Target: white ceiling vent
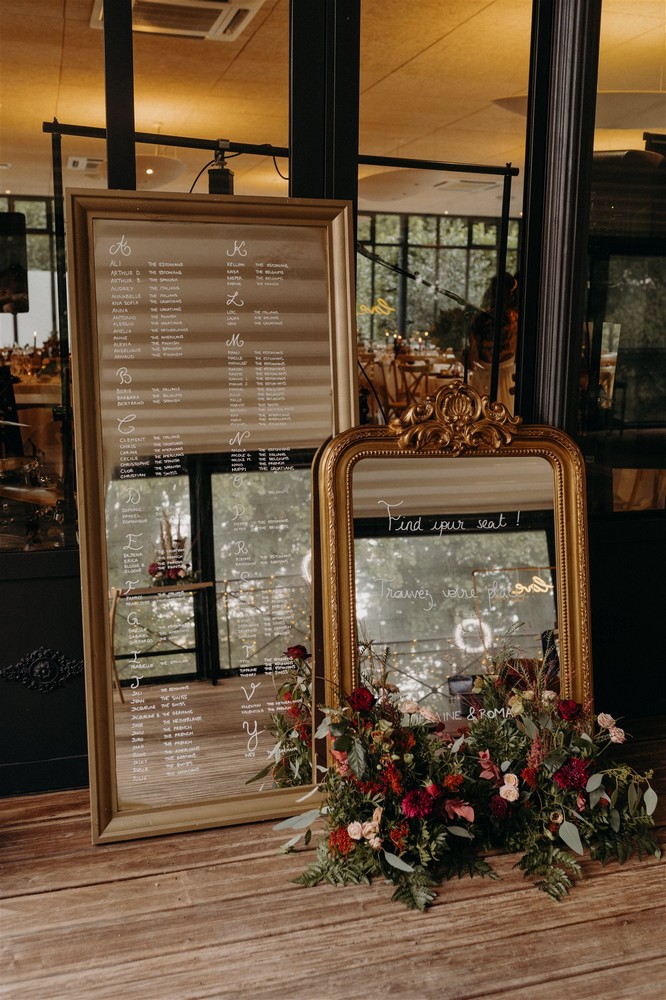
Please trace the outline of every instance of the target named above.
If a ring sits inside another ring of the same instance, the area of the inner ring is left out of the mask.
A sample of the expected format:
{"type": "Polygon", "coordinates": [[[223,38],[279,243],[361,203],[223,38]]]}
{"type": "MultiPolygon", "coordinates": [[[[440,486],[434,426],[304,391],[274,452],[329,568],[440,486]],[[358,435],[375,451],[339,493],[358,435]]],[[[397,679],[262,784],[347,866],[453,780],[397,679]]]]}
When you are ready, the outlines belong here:
{"type": "Polygon", "coordinates": [[[66,162],[66,169],[89,173],[96,173],[104,161],[99,158],[94,158],[82,156],[69,156],[66,162]]]}
{"type": "MultiPolygon", "coordinates": [[[[132,23],[134,31],[138,31],[219,41],[235,41],[266,0],[132,0],[132,23]]],[[[103,28],[103,0],[95,0],[89,26],[96,28],[103,28]]]]}
{"type": "Polygon", "coordinates": [[[482,180],[459,178],[454,178],[441,181],[433,185],[436,188],[446,188],[447,191],[472,193],[488,191],[500,186],[498,182],[493,180],[482,180]]]}

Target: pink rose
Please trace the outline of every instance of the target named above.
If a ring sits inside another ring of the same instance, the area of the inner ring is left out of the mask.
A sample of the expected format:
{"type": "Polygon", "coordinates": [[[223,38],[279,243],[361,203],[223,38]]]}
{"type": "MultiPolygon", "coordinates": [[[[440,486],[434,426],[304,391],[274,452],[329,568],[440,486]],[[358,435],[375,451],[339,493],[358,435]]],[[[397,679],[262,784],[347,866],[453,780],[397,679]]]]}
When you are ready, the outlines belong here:
{"type": "Polygon", "coordinates": [[[611,741],[615,743],[624,743],[626,738],[624,730],[616,726],[611,726],[608,731],[611,741]]]}
{"type": "Polygon", "coordinates": [[[506,801],[513,802],[519,798],[519,792],[516,786],[511,784],[507,785],[505,783],[499,790],[500,797],[506,801]]]}
{"type": "Polygon", "coordinates": [[[597,717],[597,722],[600,727],[605,729],[609,729],[615,725],[615,720],[610,714],[606,713],[600,713],[597,717]]]}
{"type": "Polygon", "coordinates": [[[361,840],[364,836],[363,831],[363,825],[359,822],[353,822],[347,825],[347,832],[350,838],[357,841],[361,840]]]}

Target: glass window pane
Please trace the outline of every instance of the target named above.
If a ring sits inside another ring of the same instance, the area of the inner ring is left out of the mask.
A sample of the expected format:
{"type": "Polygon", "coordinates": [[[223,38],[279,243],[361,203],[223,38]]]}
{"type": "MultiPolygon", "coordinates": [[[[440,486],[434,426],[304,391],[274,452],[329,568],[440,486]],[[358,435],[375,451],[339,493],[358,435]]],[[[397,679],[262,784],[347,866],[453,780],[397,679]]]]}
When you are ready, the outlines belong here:
{"type": "Polygon", "coordinates": [[[497,224],[485,220],[475,221],[472,225],[472,241],[474,245],[480,245],[495,246],[497,243],[497,224]]]}
{"type": "Polygon", "coordinates": [[[413,215],[408,217],[408,239],[410,244],[418,244],[435,245],[437,241],[437,216],[417,216],[413,215]]]}
{"type": "Polygon", "coordinates": [[[440,244],[447,246],[467,246],[468,240],[468,228],[467,219],[458,217],[445,217],[440,218],[440,244]]]}
{"type": "Polygon", "coordinates": [[[376,240],[377,244],[399,242],[401,234],[401,217],[396,214],[377,214],[375,223],[376,229],[376,240]]]}
{"type": "Polygon", "coordinates": [[[45,229],[47,225],[46,201],[32,201],[16,199],[15,204],[15,211],[23,213],[26,217],[26,226],[28,229],[33,228],[45,229]]]}
{"type": "Polygon", "coordinates": [[[36,270],[51,271],[50,239],[48,234],[34,234],[28,233],[26,237],[28,260],[29,269],[36,270]]]}

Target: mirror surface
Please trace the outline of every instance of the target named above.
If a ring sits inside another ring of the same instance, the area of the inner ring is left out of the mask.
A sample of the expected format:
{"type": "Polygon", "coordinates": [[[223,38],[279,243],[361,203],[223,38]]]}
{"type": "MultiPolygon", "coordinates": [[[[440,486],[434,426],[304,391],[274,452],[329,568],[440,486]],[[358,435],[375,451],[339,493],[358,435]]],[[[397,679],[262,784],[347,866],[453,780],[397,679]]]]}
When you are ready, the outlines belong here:
{"type": "Polygon", "coordinates": [[[271,717],[287,709],[279,690],[293,664],[286,650],[295,646],[311,647],[311,460],[320,443],[355,420],[352,350],[349,208],[344,203],[246,199],[74,192],[70,196],[71,255],[75,277],[75,383],[91,741],[94,839],[103,840],[285,815],[294,810],[295,790],[276,787],[270,775],[251,783],[274,748],[271,717]],[[333,378],[338,364],[345,375],[333,378]]]}
{"type": "Polygon", "coordinates": [[[354,466],[352,491],[354,538],[355,611],[360,634],[390,649],[391,679],[406,697],[453,719],[461,713],[461,696],[470,689],[474,675],[491,669],[492,662],[508,642],[525,657],[538,657],[557,626],[554,559],[553,473],[545,458],[475,458],[444,464],[417,458],[397,467],[393,459],[363,458],[354,466]]]}

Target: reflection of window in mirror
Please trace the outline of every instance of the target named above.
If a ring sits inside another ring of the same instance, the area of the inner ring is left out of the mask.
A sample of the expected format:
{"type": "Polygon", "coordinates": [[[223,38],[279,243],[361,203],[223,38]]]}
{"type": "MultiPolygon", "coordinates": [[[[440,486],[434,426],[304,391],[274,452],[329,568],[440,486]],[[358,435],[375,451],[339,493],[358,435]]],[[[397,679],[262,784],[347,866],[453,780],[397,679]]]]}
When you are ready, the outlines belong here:
{"type": "Polygon", "coordinates": [[[392,679],[407,697],[445,714],[455,711],[457,698],[449,679],[490,671],[493,658],[509,646],[522,656],[535,657],[542,654],[541,633],[556,626],[553,573],[549,566],[552,550],[552,516],[535,512],[533,516],[524,515],[522,531],[514,526],[499,533],[477,528],[478,522],[509,522],[510,515],[505,512],[471,517],[446,516],[447,523],[459,526],[448,533],[433,530],[444,518],[421,518],[419,531],[399,539],[385,531],[385,521],[354,521],[355,551],[356,612],[359,630],[379,646],[389,646],[392,679]],[[502,569],[514,562],[519,563],[525,570],[502,569]]]}

